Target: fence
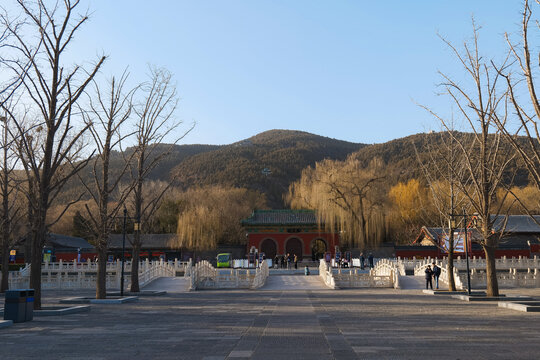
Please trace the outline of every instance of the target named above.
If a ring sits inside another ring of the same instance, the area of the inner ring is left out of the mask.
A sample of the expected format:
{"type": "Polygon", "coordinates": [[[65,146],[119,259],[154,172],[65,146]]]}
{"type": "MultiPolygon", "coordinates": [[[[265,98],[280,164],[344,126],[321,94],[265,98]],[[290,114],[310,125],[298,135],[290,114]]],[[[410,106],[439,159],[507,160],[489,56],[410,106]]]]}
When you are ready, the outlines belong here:
{"type": "Polygon", "coordinates": [[[338,288],[385,287],[394,287],[399,288],[399,276],[397,268],[395,264],[391,262],[387,262],[383,259],[378,262],[374,269],[370,270],[368,273],[355,268],[345,269],[333,269],[321,258],[319,268],[319,275],[326,286],[332,289],[338,288]]]}
{"type": "MultiPolygon", "coordinates": [[[[42,289],[75,289],[96,288],[96,283],[98,266],[97,262],[86,262],[82,263],[72,262],[60,262],[56,263],[43,263],[41,271],[42,275],[41,284],[42,289]]],[[[185,272],[187,262],[178,262],[178,260],[166,262],[162,260],[158,261],[150,261],[146,260],[139,263],[139,285],[143,286],[158,277],[165,276],[175,276],[179,273],[185,272]]],[[[107,263],[106,268],[106,287],[120,289],[121,275],[121,261],[107,263]]],[[[10,272],[9,284],[10,288],[22,288],[29,287],[29,282],[31,265],[29,263],[26,267],[17,272],[10,272]]],[[[125,262],[125,274],[130,274],[131,270],[131,262],[125,262]]],[[[131,281],[130,277],[125,275],[125,286],[129,287],[131,281]]]]}
{"type": "Polygon", "coordinates": [[[189,290],[206,289],[239,288],[258,288],[264,285],[269,274],[268,263],[264,260],[257,269],[216,269],[207,261],[200,261],[193,267],[185,272],[190,276],[189,290]]]}

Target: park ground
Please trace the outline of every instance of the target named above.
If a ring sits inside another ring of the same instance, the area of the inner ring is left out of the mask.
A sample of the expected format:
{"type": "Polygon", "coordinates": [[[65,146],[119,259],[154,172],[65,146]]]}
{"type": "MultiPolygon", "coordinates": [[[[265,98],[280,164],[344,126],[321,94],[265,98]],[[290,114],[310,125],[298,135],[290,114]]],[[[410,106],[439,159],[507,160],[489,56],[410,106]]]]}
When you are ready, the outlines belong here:
{"type": "MultiPolygon", "coordinates": [[[[249,358],[260,359],[536,359],[540,350],[540,313],[525,313],[497,307],[496,303],[468,303],[442,295],[426,295],[420,290],[372,289],[326,290],[311,277],[312,283],[303,286],[299,277],[283,277],[286,284],[280,287],[275,283],[260,290],[225,290],[188,292],[171,289],[165,296],[141,297],[138,302],[115,305],[92,305],[90,312],[54,317],[36,317],[31,321],[0,329],[0,359],[204,359],[208,360],[249,358]]],[[[46,291],[44,295],[44,306],[56,305],[59,299],[77,295],[92,295],[91,291],[46,291]]],[[[540,297],[540,289],[517,289],[503,293],[535,296],[540,297]]]]}

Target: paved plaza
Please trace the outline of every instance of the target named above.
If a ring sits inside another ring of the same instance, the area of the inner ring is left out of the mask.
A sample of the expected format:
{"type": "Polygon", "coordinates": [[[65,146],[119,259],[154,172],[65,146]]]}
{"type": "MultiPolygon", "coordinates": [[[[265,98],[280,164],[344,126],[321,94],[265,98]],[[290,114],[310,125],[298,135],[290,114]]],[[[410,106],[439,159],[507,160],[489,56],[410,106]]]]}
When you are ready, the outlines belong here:
{"type": "MultiPolygon", "coordinates": [[[[264,290],[229,290],[188,292],[176,291],[157,297],[141,297],[138,302],[118,305],[92,305],[90,312],[56,317],[37,317],[31,322],[17,324],[0,330],[0,359],[205,359],[209,360],[250,358],[259,359],[536,359],[540,350],[540,314],[519,312],[498,307],[493,303],[466,303],[443,295],[433,296],[422,294],[421,290],[370,289],[344,290],[322,290],[314,283],[314,289],[292,290],[275,290],[275,283],[264,290]]],[[[44,306],[55,304],[62,298],[78,295],[92,295],[91,291],[44,291],[44,306]]],[[[512,293],[540,296],[540,290],[516,290],[512,293]]],[[[167,286],[167,280],[162,280],[162,286],[167,286]]]]}

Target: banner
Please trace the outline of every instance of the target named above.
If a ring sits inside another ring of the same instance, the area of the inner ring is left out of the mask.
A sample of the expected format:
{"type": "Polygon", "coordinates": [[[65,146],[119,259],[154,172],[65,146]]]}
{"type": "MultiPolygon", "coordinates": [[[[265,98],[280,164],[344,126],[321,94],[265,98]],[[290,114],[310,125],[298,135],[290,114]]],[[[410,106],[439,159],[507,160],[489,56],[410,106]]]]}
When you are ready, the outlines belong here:
{"type": "MultiPolygon", "coordinates": [[[[454,253],[464,253],[465,251],[464,245],[465,243],[465,233],[455,232],[454,233],[453,239],[454,247],[454,253]]],[[[448,253],[449,246],[450,244],[449,235],[445,235],[442,240],[442,249],[444,253],[448,253]]]]}

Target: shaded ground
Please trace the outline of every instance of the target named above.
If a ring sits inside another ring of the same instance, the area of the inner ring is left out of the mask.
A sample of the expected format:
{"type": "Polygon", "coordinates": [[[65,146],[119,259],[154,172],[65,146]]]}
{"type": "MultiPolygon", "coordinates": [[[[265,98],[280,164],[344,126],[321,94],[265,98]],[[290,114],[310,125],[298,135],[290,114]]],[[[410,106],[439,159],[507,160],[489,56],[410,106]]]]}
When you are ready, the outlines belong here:
{"type": "MultiPolygon", "coordinates": [[[[537,359],[540,344],[540,314],[528,314],[500,308],[495,304],[467,303],[444,296],[423,295],[419,290],[363,289],[359,290],[239,291],[204,291],[169,294],[165,296],[140,298],[139,302],[120,305],[92,305],[91,312],[59,317],[38,317],[32,322],[16,324],[9,328],[0,329],[0,359],[20,359],[231,359],[250,357],[256,359],[414,359],[422,358],[439,359],[537,359]]],[[[62,297],[73,296],[75,292],[45,291],[45,303],[52,303],[62,297]]],[[[515,290],[509,293],[540,296],[540,290],[515,290]]]]}

